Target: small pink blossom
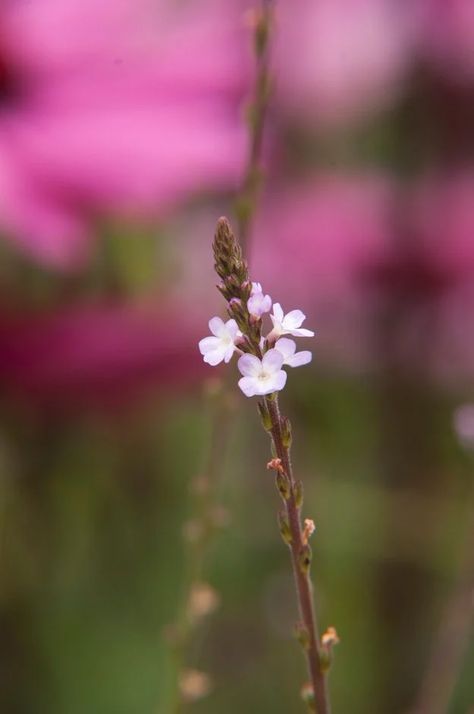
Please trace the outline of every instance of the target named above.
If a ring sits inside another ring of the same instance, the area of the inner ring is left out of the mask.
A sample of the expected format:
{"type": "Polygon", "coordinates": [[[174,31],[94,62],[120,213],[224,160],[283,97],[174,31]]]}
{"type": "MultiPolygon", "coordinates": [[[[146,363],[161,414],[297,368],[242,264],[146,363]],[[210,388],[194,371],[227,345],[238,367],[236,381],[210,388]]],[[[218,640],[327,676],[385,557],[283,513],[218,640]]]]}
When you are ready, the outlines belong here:
{"type": "Polygon", "coordinates": [[[312,353],[309,351],[304,351],[296,352],[296,344],[293,340],[282,337],[275,344],[275,348],[281,353],[284,359],[283,364],[292,367],[302,366],[312,361],[312,353]]]}
{"type": "Polygon", "coordinates": [[[214,317],[209,322],[209,326],[212,336],[204,338],[199,341],[199,349],[206,363],[215,366],[222,362],[228,363],[237,348],[235,342],[241,335],[238,329],[237,322],[233,319],[229,319],[225,324],[220,317],[214,317]]]}
{"type": "Polygon", "coordinates": [[[247,302],[247,306],[250,314],[255,317],[260,318],[266,313],[270,312],[272,305],[272,300],[270,296],[264,294],[260,283],[254,282],[253,281],[252,286],[251,296],[247,302]]]}
{"type": "Polygon", "coordinates": [[[286,383],[287,375],[281,368],[283,364],[283,356],[277,349],[270,349],[261,360],[253,354],[246,354],[241,356],[238,362],[238,368],[243,376],[238,383],[241,390],[248,397],[256,395],[266,395],[283,389],[286,383]]]}
{"type": "Polygon", "coordinates": [[[286,334],[298,337],[310,337],[314,336],[314,332],[305,328],[300,328],[306,317],[302,311],[298,309],[291,311],[285,315],[281,306],[278,302],[273,305],[273,314],[270,315],[273,325],[273,329],[268,338],[269,339],[274,339],[286,334]]]}

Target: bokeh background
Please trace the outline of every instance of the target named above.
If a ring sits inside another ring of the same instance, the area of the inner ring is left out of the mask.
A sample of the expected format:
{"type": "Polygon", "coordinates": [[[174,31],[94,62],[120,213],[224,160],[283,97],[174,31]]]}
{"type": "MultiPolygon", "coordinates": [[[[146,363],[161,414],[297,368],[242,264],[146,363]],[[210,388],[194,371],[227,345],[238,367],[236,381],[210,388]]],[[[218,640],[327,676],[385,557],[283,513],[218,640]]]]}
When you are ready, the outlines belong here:
{"type": "MultiPolygon", "coordinates": [[[[179,667],[208,674],[212,691],[180,710],[201,713],[304,711],[297,692],[305,679],[304,662],[290,631],[296,616],[288,557],[276,529],[277,494],[265,466],[269,447],[252,401],[237,392],[235,363],[227,371],[203,365],[196,346],[212,315],[224,313],[212,271],[211,242],[216,217],[232,213],[248,153],[246,109],[253,82],[252,2],[222,0],[3,0],[0,9],[0,598],[1,711],[10,714],[175,714],[177,672],[176,635],[193,571],[198,515],[211,503],[215,517],[199,578],[212,587],[211,605],[220,605],[194,628],[179,656],[179,667]]],[[[331,679],[334,712],[399,714],[412,712],[442,627],[465,652],[458,663],[449,636],[443,650],[441,671],[456,684],[449,708],[423,708],[423,714],[467,714],[474,705],[474,651],[469,634],[469,582],[472,577],[474,416],[458,409],[474,398],[474,6],[471,0],[282,0],[277,4],[272,55],[273,86],[264,146],[265,181],[250,243],[252,275],[286,309],[300,307],[317,334],[312,365],[293,373],[281,399],[295,429],[294,461],[306,488],[305,514],[317,522],[312,548],[321,626],[335,625],[341,638],[331,679]]],[[[198,695],[202,682],[188,679],[187,696],[198,695]]]]}

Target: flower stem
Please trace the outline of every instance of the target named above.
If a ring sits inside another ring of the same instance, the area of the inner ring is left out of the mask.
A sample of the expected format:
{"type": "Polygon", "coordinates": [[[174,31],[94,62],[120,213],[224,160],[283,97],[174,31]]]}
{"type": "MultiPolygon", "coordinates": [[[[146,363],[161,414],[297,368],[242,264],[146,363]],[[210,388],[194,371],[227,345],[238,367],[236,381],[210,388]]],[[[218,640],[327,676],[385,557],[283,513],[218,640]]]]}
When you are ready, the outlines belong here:
{"type": "Polygon", "coordinates": [[[186,693],[181,691],[179,679],[189,666],[189,653],[198,627],[203,625],[201,618],[193,617],[189,609],[194,588],[205,581],[208,557],[218,530],[225,525],[225,513],[219,503],[219,487],[222,479],[223,463],[229,442],[236,402],[229,393],[228,386],[224,382],[217,385],[214,394],[208,396],[212,409],[210,417],[211,431],[204,456],[202,469],[195,474],[191,484],[193,495],[190,510],[190,517],[184,527],[184,538],[186,543],[185,558],[184,586],[177,618],[171,629],[171,645],[175,675],[171,703],[168,711],[174,714],[181,714],[185,707],[187,700],[186,693]]]}
{"type": "Polygon", "coordinates": [[[289,531],[288,544],[290,548],[300,616],[306,631],[306,641],[304,649],[313,692],[316,714],[330,714],[330,704],[327,683],[327,677],[323,661],[313,600],[312,584],[310,579],[309,568],[311,556],[309,546],[304,542],[300,519],[301,499],[298,486],[294,478],[288,441],[284,436],[284,427],[279,408],[278,396],[275,394],[265,398],[265,402],[271,422],[270,432],[276,454],[280,462],[288,482],[288,491],[285,495],[284,500],[289,531]]]}
{"type": "Polygon", "coordinates": [[[273,0],[261,0],[261,4],[255,15],[254,48],[256,64],[255,69],[255,76],[252,96],[248,106],[249,144],[246,166],[241,187],[235,203],[235,211],[238,223],[238,236],[242,248],[248,255],[249,249],[249,237],[252,221],[255,213],[262,176],[261,165],[261,157],[265,125],[271,88],[270,77],[270,44],[273,21],[273,0]]]}

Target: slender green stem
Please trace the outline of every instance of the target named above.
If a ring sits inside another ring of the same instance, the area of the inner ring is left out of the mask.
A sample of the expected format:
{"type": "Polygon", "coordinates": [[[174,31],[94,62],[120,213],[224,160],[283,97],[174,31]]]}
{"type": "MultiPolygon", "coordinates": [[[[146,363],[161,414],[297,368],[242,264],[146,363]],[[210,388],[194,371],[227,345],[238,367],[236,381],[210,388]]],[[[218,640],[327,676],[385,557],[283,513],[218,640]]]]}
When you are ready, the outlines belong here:
{"type": "Polygon", "coordinates": [[[300,505],[297,490],[297,486],[293,473],[289,446],[286,446],[283,436],[282,419],[279,408],[278,398],[276,394],[265,399],[266,404],[271,421],[271,435],[275,451],[280,461],[289,483],[288,497],[284,499],[289,529],[291,535],[289,544],[291,555],[300,615],[307,632],[307,642],[304,648],[306,657],[307,665],[312,685],[317,714],[330,714],[330,706],[327,683],[327,677],[323,667],[318,629],[313,601],[312,585],[309,574],[309,567],[310,555],[307,545],[304,541],[300,517],[300,505]]]}

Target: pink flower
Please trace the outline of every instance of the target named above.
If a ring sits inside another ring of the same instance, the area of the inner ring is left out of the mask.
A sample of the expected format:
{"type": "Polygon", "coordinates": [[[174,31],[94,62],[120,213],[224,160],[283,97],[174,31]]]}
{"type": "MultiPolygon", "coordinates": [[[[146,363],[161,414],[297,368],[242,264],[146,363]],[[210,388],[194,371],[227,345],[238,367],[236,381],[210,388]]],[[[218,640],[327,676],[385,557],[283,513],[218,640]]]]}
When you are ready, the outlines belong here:
{"type": "Polygon", "coordinates": [[[290,339],[282,337],[275,344],[275,349],[281,353],[284,359],[283,364],[293,367],[302,366],[309,363],[312,359],[312,352],[305,350],[296,353],[296,343],[290,339]]]}
{"type": "Polygon", "coordinates": [[[241,335],[236,322],[234,319],[229,319],[225,324],[220,317],[213,317],[209,322],[209,326],[212,336],[205,337],[199,341],[199,349],[204,361],[213,367],[223,362],[228,363],[232,357],[237,348],[235,343],[241,335]]]}
{"type": "Polygon", "coordinates": [[[94,217],[115,213],[134,218],[160,215],[193,193],[233,185],[240,174],[246,134],[238,111],[246,80],[246,47],[240,14],[234,12],[224,0],[191,0],[185,4],[162,0],[124,0],[102,3],[92,0],[42,0],[38,2],[6,2],[0,10],[0,230],[19,242],[27,252],[44,262],[66,268],[85,257],[94,217]]]}
{"type": "Polygon", "coordinates": [[[267,339],[276,339],[282,335],[289,334],[298,337],[310,337],[314,336],[314,332],[305,328],[301,327],[306,317],[302,311],[298,309],[292,310],[285,315],[282,308],[279,303],[274,303],[273,308],[273,313],[270,317],[273,324],[273,328],[267,339]]]}
{"type": "Polygon", "coordinates": [[[420,38],[419,40],[422,53],[430,60],[440,73],[459,83],[473,82],[474,76],[474,5],[472,0],[417,0],[413,9],[418,16],[420,38]]]}
{"type": "Polygon", "coordinates": [[[15,399],[52,410],[73,411],[98,407],[112,409],[152,397],[188,387],[205,376],[204,367],[194,347],[197,337],[196,328],[197,320],[189,314],[189,306],[164,303],[161,297],[159,304],[133,305],[99,303],[89,307],[79,306],[63,308],[41,314],[7,311],[4,307],[0,312],[0,384],[4,393],[15,399]]]}
{"type": "Polygon", "coordinates": [[[277,68],[280,98],[285,108],[313,127],[315,118],[331,124],[344,124],[386,107],[397,96],[411,59],[414,27],[411,21],[411,6],[389,0],[298,0],[297,11],[293,3],[281,3],[278,9],[279,19],[275,61],[277,68]]]}
{"type": "Polygon", "coordinates": [[[284,358],[282,354],[276,349],[270,349],[263,356],[261,360],[253,354],[246,354],[240,357],[238,361],[238,366],[239,370],[243,376],[238,383],[241,390],[248,397],[256,395],[266,395],[283,389],[286,383],[287,375],[285,371],[281,369],[283,364],[284,358]]]}
{"type": "Polygon", "coordinates": [[[268,295],[264,295],[261,284],[254,282],[252,285],[251,296],[247,303],[249,313],[255,317],[260,318],[271,310],[272,304],[272,298],[268,295]]]}
{"type": "Polygon", "coordinates": [[[269,192],[255,231],[253,270],[271,276],[271,283],[278,284],[283,305],[290,300],[307,306],[317,321],[320,336],[318,362],[341,366],[350,370],[374,367],[385,357],[379,354],[383,311],[392,309],[397,318],[397,336],[392,338],[391,358],[408,370],[420,370],[437,378],[454,379],[473,374],[474,356],[474,337],[469,327],[474,318],[474,172],[459,172],[454,174],[428,176],[401,188],[385,177],[374,175],[329,175],[316,177],[306,183],[269,192]]]}

